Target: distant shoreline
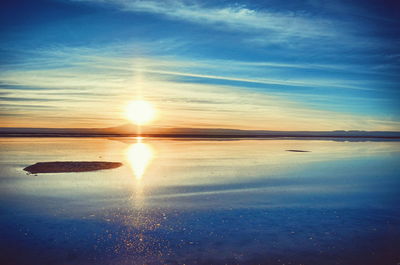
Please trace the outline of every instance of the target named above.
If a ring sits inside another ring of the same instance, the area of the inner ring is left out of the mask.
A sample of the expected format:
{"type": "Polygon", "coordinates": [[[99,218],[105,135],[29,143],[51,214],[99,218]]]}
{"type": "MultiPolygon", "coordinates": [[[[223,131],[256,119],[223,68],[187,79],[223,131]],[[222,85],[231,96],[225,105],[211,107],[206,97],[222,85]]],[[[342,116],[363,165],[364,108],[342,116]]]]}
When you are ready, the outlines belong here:
{"type": "Polygon", "coordinates": [[[68,137],[73,138],[88,138],[97,137],[101,138],[108,137],[138,137],[161,138],[231,138],[260,138],[258,139],[266,138],[291,138],[319,139],[317,138],[325,139],[373,139],[396,140],[400,140],[400,136],[390,136],[368,135],[304,135],[300,134],[296,135],[277,134],[259,135],[250,135],[242,134],[238,135],[230,134],[226,135],[218,134],[143,134],[139,135],[135,134],[99,134],[65,133],[0,133],[0,138],[22,137],[41,138],[64,138],[68,137]]]}

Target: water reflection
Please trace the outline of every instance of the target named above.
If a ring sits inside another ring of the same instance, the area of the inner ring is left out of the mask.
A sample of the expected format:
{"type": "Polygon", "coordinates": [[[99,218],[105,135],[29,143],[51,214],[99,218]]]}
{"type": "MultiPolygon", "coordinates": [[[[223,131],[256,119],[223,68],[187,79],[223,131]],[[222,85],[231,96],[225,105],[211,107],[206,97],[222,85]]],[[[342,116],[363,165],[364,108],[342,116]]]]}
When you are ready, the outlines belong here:
{"type": "Polygon", "coordinates": [[[143,143],[141,137],[136,137],[137,142],[130,147],[129,148],[127,154],[130,165],[136,178],[136,179],[140,180],[143,176],[146,169],[153,157],[153,153],[152,149],[149,144],[143,143]]]}
{"type": "Polygon", "coordinates": [[[65,138],[16,138],[0,140],[0,204],[4,219],[0,217],[0,245],[6,248],[0,255],[0,264],[29,264],[33,259],[38,264],[44,264],[51,260],[58,264],[218,264],[279,264],[286,263],[319,264],[329,262],[337,264],[394,264],[398,263],[399,227],[399,173],[400,142],[344,142],[297,140],[186,141],[170,139],[117,138],[112,141],[96,138],[91,139],[65,138]],[[62,174],[42,174],[36,177],[26,176],[21,167],[41,161],[72,160],[91,161],[101,156],[110,161],[123,161],[128,167],[94,172],[62,174]],[[306,153],[286,152],[293,149],[312,151],[306,153]],[[11,260],[3,260],[8,251],[11,260]],[[356,262],[359,257],[364,257],[362,261],[356,262]]]}
{"type": "Polygon", "coordinates": [[[114,248],[114,253],[118,255],[120,260],[120,264],[132,264],[132,257],[134,257],[136,264],[145,264],[150,260],[158,264],[162,264],[165,257],[170,252],[167,241],[154,235],[163,229],[163,223],[166,218],[165,212],[151,211],[146,207],[146,181],[142,181],[145,172],[153,158],[154,153],[152,148],[149,143],[144,143],[142,137],[136,137],[136,142],[130,145],[126,153],[127,159],[137,181],[134,181],[134,185],[129,200],[132,207],[127,209],[118,215],[118,220],[123,222],[124,226],[123,232],[117,234],[118,242],[114,248]]]}

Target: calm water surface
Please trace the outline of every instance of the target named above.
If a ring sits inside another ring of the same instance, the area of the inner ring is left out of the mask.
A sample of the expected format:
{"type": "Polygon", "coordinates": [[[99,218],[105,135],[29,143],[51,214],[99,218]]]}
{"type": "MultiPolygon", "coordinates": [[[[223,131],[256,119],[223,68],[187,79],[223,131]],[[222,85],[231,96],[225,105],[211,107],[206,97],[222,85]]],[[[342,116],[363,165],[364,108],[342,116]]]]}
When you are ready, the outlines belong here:
{"type": "Polygon", "coordinates": [[[352,142],[309,140],[199,140],[115,138],[111,139],[84,138],[0,138],[0,264],[288,264],[399,264],[400,257],[400,142],[352,142]],[[125,163],[121,168],[94,172],[27,175],[22,168],[35,163],[46,161],[112,161],[125,163]],[[288,152],[289,149],[307,150],[311,152],[288,152]]]}

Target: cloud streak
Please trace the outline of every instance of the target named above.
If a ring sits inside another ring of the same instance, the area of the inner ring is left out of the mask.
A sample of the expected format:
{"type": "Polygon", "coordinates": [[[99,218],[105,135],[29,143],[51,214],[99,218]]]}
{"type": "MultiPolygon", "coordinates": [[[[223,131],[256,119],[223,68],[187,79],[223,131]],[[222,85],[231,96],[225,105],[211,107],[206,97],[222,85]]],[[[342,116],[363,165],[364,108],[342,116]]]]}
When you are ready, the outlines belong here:
{"type": "Polygon", "coordinates": [[[249,33],[262,33],[270,37],[270,42],[278,42],[287,41],[294,38],[307,39],[335,37],[338,34],[332,21],[303,12],[280,12],[262,9],[251,8],[244,5],[234,4],[223,6],[207,6],[196,1],[166,0],[168,1],[136,0],[113,0],[109,1],[101,0],[72,0],[70,1],[89,2],[100,4],[105,4],[114,6],[125,12],[140,12],[159,15],[169,19],[183,21],[201,25],[209,25],[221,30],[239,31],[249,33]]]}

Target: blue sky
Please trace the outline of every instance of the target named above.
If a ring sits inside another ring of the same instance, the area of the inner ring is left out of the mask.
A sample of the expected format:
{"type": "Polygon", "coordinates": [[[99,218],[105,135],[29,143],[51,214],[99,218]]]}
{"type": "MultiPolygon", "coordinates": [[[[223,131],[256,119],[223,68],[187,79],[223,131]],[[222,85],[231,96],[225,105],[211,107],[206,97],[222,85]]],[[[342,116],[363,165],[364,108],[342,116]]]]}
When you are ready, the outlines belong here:
{"type": "Polygon", "coordinates": [[[175,127],[216,127],[250,129],[293,130],[400,130],[399,84],[400,78],[400,4],[393,1],[262,1],[217,1],[53,0],[17,1],[2,1],[0,15],[0,90],[1,118],[3,126],[22,127],[108,127],[127,123],[123,108],[137,97],[150,101],[157,109],[157,118],[152,125],[175,127]]]}

